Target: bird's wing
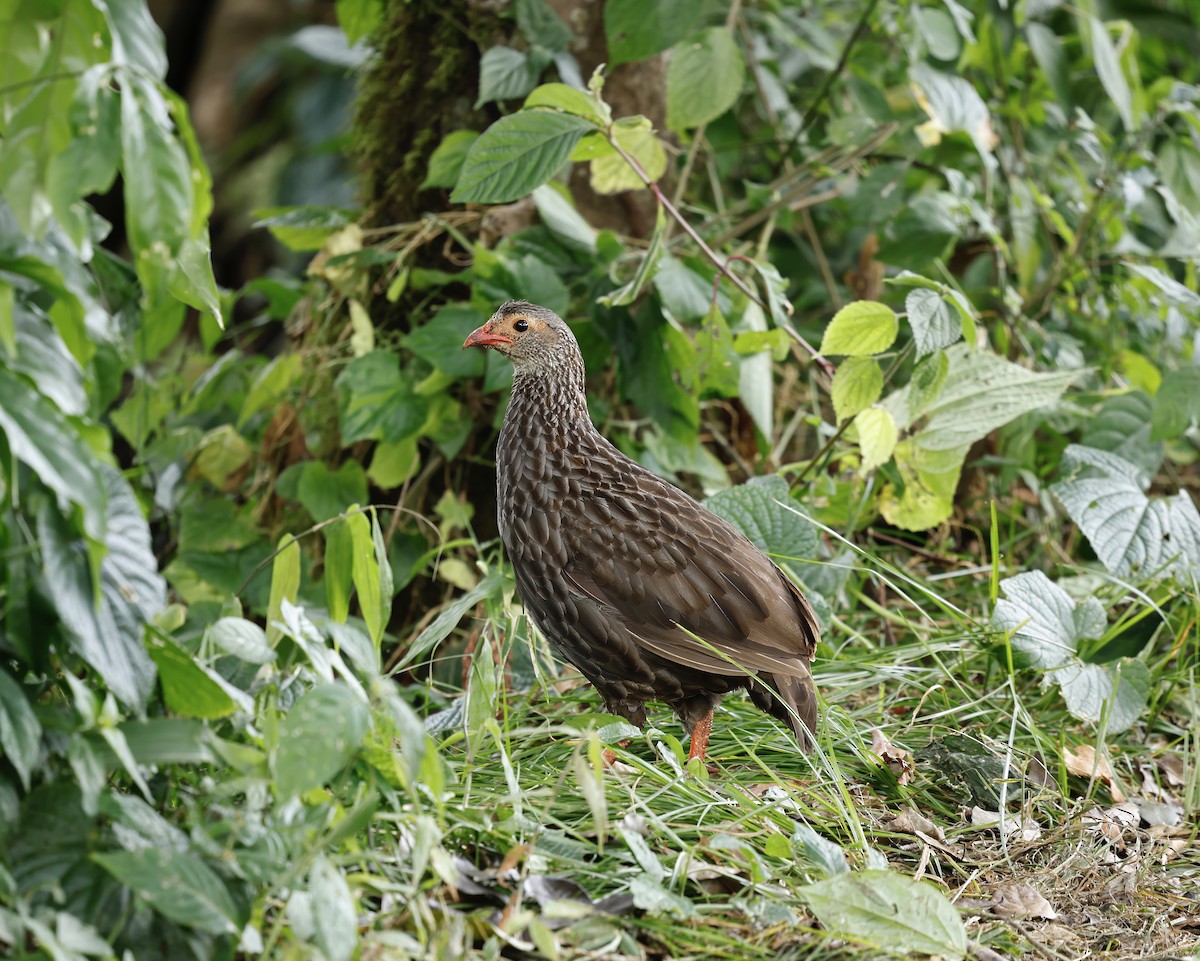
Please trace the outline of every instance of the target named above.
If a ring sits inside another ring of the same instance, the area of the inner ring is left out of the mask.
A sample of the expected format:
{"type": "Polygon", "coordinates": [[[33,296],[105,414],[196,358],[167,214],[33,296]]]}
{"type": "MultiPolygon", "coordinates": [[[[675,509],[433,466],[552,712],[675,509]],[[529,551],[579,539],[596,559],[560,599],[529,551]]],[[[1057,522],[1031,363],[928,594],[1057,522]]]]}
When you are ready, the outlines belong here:
{"type": "Polygon", "coordinates": [[[786,676],[806,676],[820,630],[810,605],[790,580],[737,529],[661,480],[639,470],[608,478],[603,488],[591,492],[561,531],[569,560],[563,575],[576,591],[598,603],[608,616],[615,616],[640,645],[669,660],[712,673],[726,675],[765,672],[786,676]]]}

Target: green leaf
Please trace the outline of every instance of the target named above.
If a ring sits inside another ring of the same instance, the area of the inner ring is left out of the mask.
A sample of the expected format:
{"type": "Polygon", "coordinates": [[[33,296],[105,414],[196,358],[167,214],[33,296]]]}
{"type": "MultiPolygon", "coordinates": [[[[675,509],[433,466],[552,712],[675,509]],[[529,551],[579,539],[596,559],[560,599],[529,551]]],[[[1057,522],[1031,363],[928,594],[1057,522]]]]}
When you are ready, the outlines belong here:
{"type": "Polygon", "coordinates": [[[440,308],[428,321],[415,328],[401,341],[406,347],[436,370],[451,378],[477,378],[484,373],[485,352],[478,350],[463,350],[463,342],[474,329],[486,322],[488,315],[476,308],[466,304],[451,304],[440,308]]]}
{"type": "Polygon", "coordinates": [[[1200,419],[1200,367],[1193,366],[1170,371],[1164,377],[1158,392],[1155,396],[1151,421],[1151,439],[1155,441],[1180,437],[1189,427],[1200,419]]]}
{"type": "Polygon", "coordinates": [[[946,450],[931,450],[922,446],[915,439],[909,438],[897,443],[893,456],[903,482],[903,491],[898,494],[894,484],[886,483],[881,491],[879,501],[880,511],[888,522],[902,529],[913,531],[923,530],[941,523],[949,517],[953,508],[953,498],[969,447],[963,447],[946,450]]]}
{"type": "Polygon", "coordinates": [[[1137,465],[1147,475],[1155,474],[1162,462],[1164,445],[1151,439],[1152,416],[1158,403],[1142,391],[1136,390],[1107,398],[1093,417],[1085,424],[1081,440],[1082,446],[1090,447],[1116,454],[1137,465]]]}
{"type": "Polygon", "coordinates": [[[907,406],[909,415],[912,420],[919,418],[937,398],[945,384],[950,365],[948,357],[945,352],[940,350],[927,357],[915,367],[908,386],[907,406]]]}
{"type": "Polygon", "coordinates": [[[250,385],[244,400],[235,427],[241,430],[252,416],[259,412],[273,408],[286,396],[296,382],[303,370],[303,356],[299,353],[287,353],[272,359],[258,371],[250,385]]]}
{"type": "Polygon", "coordinates": [[[910,291],[906,298],[905,307],[914,336],[918,358],[955,343],[962,335],[962,326],[957,310],[934,290],[919,288],[910,291]]]}
{"type": "Polygon", "coordinates": [[[349,526],[352,542],[352,578],[357,593],[362,615],[373,643],[379,645],[387,620],[392,599],[390,590],[385,593],[381,588],[381,574],[384,567],[391,571],[385,554],[381,563],[376,554],[371,523],[363,512],[358,512],[347,517],[346,522],[349,526]]]}
{"type": "Polygon", "coordinates": [[[744,78],[744,61],[731,29],[724,27],[712,27],[690,37],[675,46],[667,74],[667,126],[675,131],[685,131],[708,123],[718,118],[733,106],[741,90],[744,78]]]}
{"type": "Polygon", "coordinates": [[[884,304],[867,301],[858,301],[848,305],[837,312],[826,329],[820,349],[821,354],[860,356],[876,354],[885,350],[893,344],[898,333],[898,320],[895,312],[884,304]]]}
{"type": "Polygon", "coordinates": [[[914,880],[889,871],[869,870],[843,874],[800,888],[798,892],[831,937],[887,952],[894,951],[959,959],[965,957],[968,947],[967,934],[957,910],[938,889],[926,882],[914,880]]]}
{"type": "Polygon", "coordinates": [[[459,597],[446,606],[441,612],[412,642],[408,649],[392,669],[392,674],[402,671],[410,665],[416,663],[446,638],[454,629],[469,610],[499,589],[503,583],[503,575],[499,572],[493,572],[477,585],[475,589],[459,597]]]}
{"type": "Polygon", "coordinates": [[[354,559],[354,548],[349,523],[346,518],[341,518],[323,530],[325,542],[324,571],[323,579],[325,584],[327,602],[330,618],[337,623],[345,622],[349,614],[349,603],[354,559]]]}
{"type": "Polygon", "coordinates": [[[1186,490],[1170,499],[1149,499],[1141,487],[1150,480],[1135,465],[1116,455],[1072,444],[1064,452],[1062,462],[1065,471],[1074,471],[1076,476],[1053,485],[1050,490],[1058,497],[1105,567],[1120,578],[1170,575],[1185,583],[1200,574],[1200,515],[1186,490]]]}
{"type": "Polygon", "coordinates": [[[323,855],[318,855],[309,873],[308,890],[317,909],[312,913],[316,945],[328,961],[348,961],[354,954],[359,942],[357,903],[342,872],[323,855]]]}
{"type": "Polygon", "coordinates": [[[963,131],[970,137],[980,155],[988,162],[995,143],[995,136],[986,104],[974,86],[965,78],[937,70],[922,61],[909,68],[909,79],[919,92],[919,103],[931,119],[922,127],[928,130],[926,142],[935,141],[943,134],[963,131]]]}
{"type": "Polygon", "coordinates": [[[137,763],[145,766],[171,764],[197,765],[211,762],[215,759],[209,745],[209,727],[199,719],[158,717],[148,721],[126,721],[118,727],[126,741],[127,747],[137,763]]]}
{"type": "Polygon", "coordinates": [[[890,459],[896,447],[898,439],[898,429],[890,412],[882,407],[871,407],[858,414],[855,418],[854,424],[857,429],[862,456],[862,471],[868,472],[881,466],[890,459]]]}
{"type": "Polygon", "coordinates": [[[301,574],[299,544],[291,534],[285,534],[281,538],[273,561],[269,603],[268,607],[266,636],[269,644],[273,647],[282,635],[282,631],[274,625],[283,620],[282,607],[284,600],[295,604],[299,590],[301,574]]]}
{"type": "Polygon", "coordinates": [[[475,104],[476,109],[489,102],[514,99],[529,94],[537,84],[538,79],[548,60],[544,52],[533,50],[520,50],[500,45],[485,50],[480,63],[479,95],[475,104]]]}
{"type": "Polygon", "coordinates": [[[610,307],[627,306],[633,303],[640,294],[646,283],[654,277],[660,260],[664,252],[663,241],[665,226],[665,219],[660,207],[657,215],[655,227],[646,250],[640,261],[632,279],[622,286],[599,298],[599,302],[610,307]]]}
{"type": "Polygon", "coordinates": [[[421,463],[417,440],[414,436],[398,442],[382,442],[376,445],[367,474],[370,481],[378,487],[385,490],[396,488],[415,475],[421,463]]]}
{"type": "Polygon", "coordinates": [[[238,912],[228,891],[218,875],[202,861],[182,851],[161,847],[146,847],[136,851],[117,851],[92,855],[92,859],[166,918],[181,924],[211,933],[236,936],[239,931],[238,912]]]}
{"type": "Polygon", "coordinates": [[[696,359],[696,370],[698,377],[698,388],[703,393],[729,397],[738,395],[740,385],[741,359],[734,348],[732,334],[717,304],[713,304],[706,315],[703,326],[695,335],[696,359]]]}
{"type": "Polygon", "coordinates": [[[452,189],[457,182],[468,152],[479,136],[475,131],[460,130],[451,133],[445,137],[431,155],[428,164],[427,174],[419,189],[438,188],[452,189]]]}
{"type": "Polygon", "coordinates": [[[551,83],[539,86],[532,91],[524,102],[525,109],[542,108],[561,111],[587,120],[597,127],[606,126],[611,119],[610,110],[593,93],[560,83],[551,83]]]}
{"type": "Polygon", "coordinates": [[[238,706],[221,685],[186,651],[170,640],[159,637],[157,643],[149,645],[148,652],[157,667],[165,704],[172,712],[187,717],[211,719],[229,716],[238,706]]]}
{"type": "MultiPolygon", "coordinates": [[[[772,438],[774,433],[774,371],[771,353],[765,349],[741,358],[739,366],[739,396],[761,434],[766,438],[772,438]]],[[[747,334],[768,334],[766,317],[761,307],[751,300],[747,305],[736,327],[737,337],[735,344],[742,343],[747,334]]]]}
{"type": "Polygon", "coordinates": [[[62,515],[48,503],[38,515],[38,530],[49,601],[58,613],[73,649],[100,675],[111,692],[125,705],[140,712],[153,690],[155,671],[143,641],[144,624],[153,619],[166,605],[166,584],[159,575],[148,526],[133,491],[117,469],[103,465],[101,493],[107,496],[105,553],[99,563],[98,578],[93,579],[86,543],[71,534],[62,515]],[[99,596],[94,590],[98,580],[99,596]]]}
{"type": "MultiPolygon", "coordinates": [[[[636,160],[650,182],[657,182],[667,170],[667,155],[661,140],[657,137],[649,120],[643,117],[622,119],[612,126],[612,134],[622,151],[636,160]]],[[[590,182],[593,190],[601,194],[611,194],[645,188],[647,184],[635,168],[616,149],[592,159],[590,165],[590,182]]]]}
{"type": "Polygon", "coordinates": [[[349,44],[353,45],[363,38],[370,38],[383,26],[384,8],[383,0],[336,0],[336,12],[338,20],[349,44]]]}
{"type": "Polygon", "coordinates": [[[2,279],[0,279],[0,345],[10,358],[15,358],[17,354],[16,332],[14,316],[14,306],[15,300],[13,287],[2,279]]]}
{"type": "Polygon", "coordinates": [[[1200,294],[1176,280],[1168,274],[1154,266],[1129,262],[1123,264],[1133,273],[1148,281],[1162,293],[1168,303],[1186,310],[1194,311],[1200,308],[1200,294]]]}
{"type": "Polygon", "coordinates": [[[1069,69],[1061,40],[1048,26],[1032,20],[1024,27],[1027,41],[1037,63],[1048,82],[1057,102],[1064,108],[1072,108],[1073,102],[1069,81],[1069,69]]]}
{"type": "MultiPolygon", "coordinates": [[[[965,448],[1020,415],[1055,402],[1072,381],[1085,374],[1084,369],[1038,373],[1007,361],[989,351],[972,349],[961,343],[946,350],[949,368],[944,387],[923,410],[929,421],[916,436],[921,446],[929,450],[947,451],[965,448]]],[[[899,428],[904,431],[913,424],[914,416],[909,402],[914,387],[910,384],[886,397],[880,404],[891,412],[899,428]]]]}
{"type": "Polygon", "coordinates": [[[1078,652],[1080,640],[1099,638],[1106,629],[1107,619],[1103,606],[1094,598],[1089,598],[1077,605],[1067,593],[1040,571],[1030,571],[1001,580],[999,585],[1006,596],[997,600],[991,620],[992,629],[1010,634],[1015,663],[1019,666],[1051,671],[1070,663],[1078,652]]]}
{"type": "Polygon", "coordinates": [[[656,0],[650,4],[642,0],[608,0],[604,7],[605,28],[610,66],[614,67],[623,63],[645,59],[671,47],[691,32],[693,26],[704,12],[704,5],[691,0],[656,0]]]}
{"type": "Polygon", "coordinates": [[[225,653],[252,664],[266,664],[275,658],[276,652],[268,642],[266,632],[255,623],[240,617],[222,617],[209,626],[206,633],[207,638],[225,653]]]}
{"type": "Polygon", "coordinates": [[[1152,684],[1149,668],[1143,662],[1130,658],[1122,658],[1118,661],[1101,664],[1084,663],[1067,665],[1052,672],[1049,679],[1059,684],[1068,709],[1073,716],[1081,720],[1098,723],[1107,711],[1106,730],[1110,733],[1120,733],[1132,727],[1142,715],[1148,702],[1152,684]]]}
{"type": "Polygon", "coordinates": [[[99,466],[94,455],[72,424],[44,397],[21,377],[14,375],[0,357],[0,431],[5,435],[12,457],[28,466],[38,478],[62,500],[77,503],[83,510],[83,524],[88,535],[96,540],[103,540],[105,511],[104,486],[98,476],[99,466]]]}
{"type": "Polygon", "coordinates": [[[193,222],[193,192],[192,169],[184,147],[175,136],[165,100],[155,84],[134,73],[123,73],[121,81],[121,124],[122,168],[125,173],[125,222],[139,277],[145,282],[148,264],[156,262],[165,266],[178,254],[193,222]]]}
{"type": "Polygon", "coordinates": [[[572,115],[541,110],[521,112],[502,118],[486,130],[470,148],[451,200],[456,203],[505,203],[521,198],[556,174],[567,161],[573,149],[585,132],[595,128],[591,122],[572,115]]]}
{"type": "Polygon", "coordinates": [[[279,739],[274,756],[275,786],[278,797],[284,800],[325,784],[347,765],[360,748],[368,726],[369,716],[366,704],[344,684],[330,682],[313,688],[296,701],[280,723],[279,739]]]}
{"type": "Polygon", "coordinates": [[[368,494],[366,475],[362,465],[355,460],[347,460],[335,471],[331,471],[325,463],[320,461],[309,461],[302,466],[297,487],[297,498],[316,522],[323,522],[337,516],[351,506],[365,502],[368,494]]]}
{"type": "Polygon", "coordinates": [[[42,728],[20,684],[5,670],[0,670],[0,746],[15,770],[26,793],[30,790],[32,774],[38,759],[42,728]]]}
{"type": "Polygon", "coordinates": [[[878,400],[882,393],[883,383],[883,373],[877,361],[868,357],[850,357],[839,366],[834,376],[831,387],[831,397],[838,423],[843,421],[867,409],[878,400]]]}
{"type": "Polygon", "coordinates": [[[541,221],[566,247],[594,255],[597,250],[597,232],[576,209],[570,199],[552,185],[543,185],[533,190],[533,197],[541,221]]]}
{"type": "Polygon", "coordinates": [[[1094,64],[1102,85],[1116,108],[1126,130],[1131,132],[1136,128],[1132,90],[1122,69],[1119,57],[1109,35],[1107,26],[1095,16],[1087,16],[1094,64]]]}
{"type": "Polygon", "coordinates": [[[739,528],[761,549],[771,555],[782,565],[800,569],[794,562],[802,562],[818,557],[818,539],[815,527],[788,507],[791,502],[787,482],[777,474],[753,479],[714,494],[704,502],[706,507],[739,528]]]}
{"type": "Polygon", "coordinates": [[[354,218],[347,212],[336,208],[308,205],[293,207],[277,207],[256,209],[253,214],[257,219],[252,226],[267,228],[275,238],[291,250],[304,251],[320,249],[328,237],[352,223],[354,218]]]}
{"type": "Polygon", "coordinates": [[[425,422],[429,407],[429,400],[416,394],[411,377],[400,369],[400,358],[394,353],[378,349],[348,364],[335,381],[338,393],[338,412],[343,444],[348,445],[360,440],[369,439],[397,442],[417,433],[425,422]]]}

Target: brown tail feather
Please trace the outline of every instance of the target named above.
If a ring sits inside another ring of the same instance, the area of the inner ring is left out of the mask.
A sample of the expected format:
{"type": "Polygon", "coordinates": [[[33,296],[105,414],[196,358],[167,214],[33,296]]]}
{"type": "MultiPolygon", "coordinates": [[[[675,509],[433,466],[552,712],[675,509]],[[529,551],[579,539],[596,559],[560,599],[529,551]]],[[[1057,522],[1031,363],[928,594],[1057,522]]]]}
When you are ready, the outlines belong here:
{"type": "Polygon", "coordinates": [[[759,683],[752,682],[747,686],[752,700],[756,706],[790,726],[801,750],[807,753],[813,751],[817,721],[817,701],[815,685],[811,675],[800,676],[762,675],[759,683]]]}

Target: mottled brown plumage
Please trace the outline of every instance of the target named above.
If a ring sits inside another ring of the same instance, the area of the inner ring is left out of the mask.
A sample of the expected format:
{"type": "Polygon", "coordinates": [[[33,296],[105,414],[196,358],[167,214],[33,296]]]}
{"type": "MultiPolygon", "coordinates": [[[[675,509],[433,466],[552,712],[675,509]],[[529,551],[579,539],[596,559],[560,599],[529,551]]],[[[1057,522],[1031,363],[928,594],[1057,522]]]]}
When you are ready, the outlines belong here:
{"type": "Polygon", "coordinates": [[[727,692],[746,687],[756,706],[790,725],[802,749],[809,750],[818,712],[810,666],[820,631],[809,603],[786,575],[737,529],[620,452],[594,428],[587,411],[582,357],[570,329],[553,311],[524,302],[508,302],[463,345],[497,349],[515,364],[512,396],[497,447],[498,508],[500,532],[527,612],[560,654],[582,672],[602,694],[610,711],[643,726],[646,700],[667,701],[692,735],[691,755],[703,758],[714,707],[727,692]]]}

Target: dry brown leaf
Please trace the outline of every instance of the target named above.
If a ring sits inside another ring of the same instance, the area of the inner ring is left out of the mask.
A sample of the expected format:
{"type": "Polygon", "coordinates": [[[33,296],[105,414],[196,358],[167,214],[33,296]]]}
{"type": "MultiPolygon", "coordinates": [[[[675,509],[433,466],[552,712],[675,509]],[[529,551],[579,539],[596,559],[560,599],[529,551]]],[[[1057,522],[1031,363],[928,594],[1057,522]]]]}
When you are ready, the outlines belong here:
{"type": "Polygon", "coordinates": [[[1068,772],[1077,776],[1090,779],[1094,776],[1105,783],[1108,787],[1114,802],[1119,803],[1125,801],[1125,796],[1118,786],[1110,763],[1106,755],[1097,755],[1092,745],[1082,745],[1075,749],[1063,748],[1063,756],[1068,772]]]}
{"type": "Polygon", "coordinates": [[[889,830],[899,833],[930,836],[944,843],[945,837],[943,829],[931,820],[923,815],[914,808],[909,807],[896,814],[885,826],[889,830]]]}
{"type": "Polygon", "coordinates": [[[1180,787],[1185,783],[1183,758],[1173,754],[1164,754],[1157,761],[1162,770],[1168,784],[1172,787],[1180,787]]]}
{"type": "Polygon", "coordinates": [[[989,811],[976,806],[971,809],[970,815],[971,823],[974,827],[983,828],[1000,828],[1006,836],[1017,835],[1021,841],[1034,841],[1041,837],[1042,829],[1036,821],[1030,818],[1005,817],[1002,824],[999,812],[989,811]]]}
{"type": "Polygon", "coordinates": [[[1004,918],[1039,919],[1053,920],[1059,916],[1048,900],[1029,884],[1020,883],[1004,884],[996,889],[993,896],[992,907],[997,915],[1004,918]]]}
{"type": "Polygon", "coordinates": [[[915,773],[915,764],[911,753],[893,745],[879,729],[875,727],[872,731],[872,741],[871,750],[893,773],[897,778],[900,785],[908,785],[915,773]]]}

